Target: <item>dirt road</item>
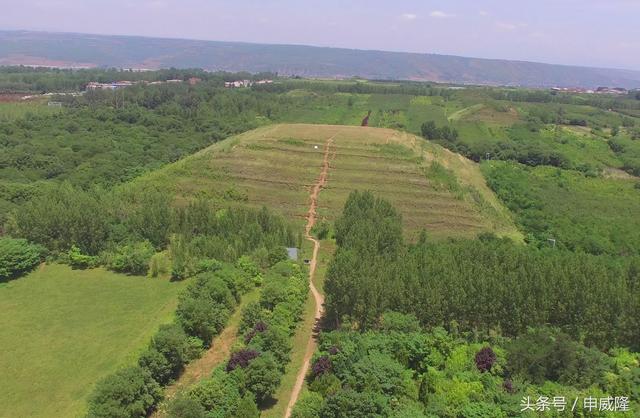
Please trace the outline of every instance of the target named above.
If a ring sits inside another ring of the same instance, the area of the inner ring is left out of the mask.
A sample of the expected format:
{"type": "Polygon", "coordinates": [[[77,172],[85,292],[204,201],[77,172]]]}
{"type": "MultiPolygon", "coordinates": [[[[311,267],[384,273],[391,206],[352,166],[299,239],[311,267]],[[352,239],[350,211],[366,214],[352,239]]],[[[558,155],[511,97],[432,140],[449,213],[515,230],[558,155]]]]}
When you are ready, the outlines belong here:
{"type": "MultiPolygon", "coordinates": [[[[318,181],[314,186],[310,195],[310,205],[307,217],[307,223],[305,229],[305,238],[309,241],[313,243],[313,251],[309,271],[309,277],[310,289],[315,302],[315,323],[318,324],[321,318],[323,311],[324,297],[316,288],[314,282],[314,277],[316,269],[318,254],[320,247],[320,242],[311,235],[311,231],[316,221],[317,215],[318,197],[321,190],[326,185],[330,166],[329,163],[331,152],[331,148],[335,135],[326,141],[324,148],[324,155],[322,169],[318,181]]],[[[289,418],[304,384],[304,380],[310,365],[310,361],[317,346],[315,331],[310,336],[307,345],[302,367],[299,371],[296,381],[291,394],[285,415],[285,418],[289,418]]]]}

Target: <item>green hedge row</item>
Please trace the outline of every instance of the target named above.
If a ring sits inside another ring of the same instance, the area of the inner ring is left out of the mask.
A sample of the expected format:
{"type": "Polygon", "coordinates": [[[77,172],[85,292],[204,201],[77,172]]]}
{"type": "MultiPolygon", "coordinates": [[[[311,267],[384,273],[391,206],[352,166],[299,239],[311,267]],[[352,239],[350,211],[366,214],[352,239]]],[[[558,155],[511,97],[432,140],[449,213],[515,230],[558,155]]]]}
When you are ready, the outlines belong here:
{"type": "Polygon", "coordinates": [[[138,365],[120,370],[97,383],[89,402],[88,418],[136,418],[148,415],[163,398],[162,387],[167,385],[179,377],[186,364],[200,356],[204,348],[209,346],[213,337],[223,329],[231,312],[237,305],[240,298],[255,282],[255,276],[259,274],[257,266],[244,256],[235,265],[210,260],[201,262],[202,270],[193,280],[180,296],[175,323],[162,325],[152,339],[147,349],[139,358],[138,365]]]}
{"type": "Polygon", "coordinates": [[[307,275],[300,266],[288,261],[283,261],[272,267],[266,275],[260,301],[249,304],[243,311],[239,332],[241,341],[234,350],[227,363],[217,368],[210,378],[204,380],[170,405],[169,416],[173,418],[217,417],[221,418],[242,417],[259,417],[259,407],[269,403],[278,387],[286,365],[290,361],[291,339],[303,312],[308,292],[308,282],[307,275]]]}

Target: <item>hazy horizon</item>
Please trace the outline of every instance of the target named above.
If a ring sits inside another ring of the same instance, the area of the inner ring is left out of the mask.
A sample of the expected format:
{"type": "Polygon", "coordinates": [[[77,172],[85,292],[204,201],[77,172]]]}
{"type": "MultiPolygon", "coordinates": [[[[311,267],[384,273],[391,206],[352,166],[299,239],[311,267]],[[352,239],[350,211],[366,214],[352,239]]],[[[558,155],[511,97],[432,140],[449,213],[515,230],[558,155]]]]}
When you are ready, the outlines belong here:
{"type": "Polygon", "coordinates": [[[508,2],[495,0],[460,0],[455,2],[402,0],[389,4],[380,0],[368,1],[358,0],[342,3],[335,0],[301,3],[288,0],[246,1],[241,4],[223,1],[187,0],[112,0],[59,0],[49,1],[25,0],[18,4],[0,0],[4,12],[0,17],[0,29],[77,33],[99,35],[135,36],[268,44],[280,44],[449,55],[481,58],[514,60],[578,66],[640,70],[640,31],[637,27],[636,16],[640,16],[640,2],[632,0],[589,1],[567,0],[543,0],[533,3],[508,2]]]}

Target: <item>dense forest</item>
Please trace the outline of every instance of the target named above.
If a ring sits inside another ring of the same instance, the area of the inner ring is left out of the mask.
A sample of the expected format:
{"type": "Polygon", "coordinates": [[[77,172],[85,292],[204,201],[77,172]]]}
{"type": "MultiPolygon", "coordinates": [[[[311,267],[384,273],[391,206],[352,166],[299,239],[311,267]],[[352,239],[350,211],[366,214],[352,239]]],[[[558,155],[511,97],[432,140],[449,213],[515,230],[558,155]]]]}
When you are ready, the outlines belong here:
{"type": "Polygon", "coordinates": [[[292,418],[336,417],[457,417],[562,416],[624,416],[630,412],[599,412],[599,399],[611,399],[612,410],[617,405],[619,411],[634,411],[638,397],[638,355],[621,349],[605,354],[574,341],[565,334],[553,328],[533,329],[516,338],[486,337],[435,328],[425,332],[414,316],[391,312],[384,313],[375,328],[362,333],[340,330],[323,333],[308,379],[309,391],[297,402],[292,418]],[[610,394],[627,393],[636,401],[618,398],[610,394]],[[598,400],[596,407],[582,399],[598,400]]]}
{"type": "MultiPolygon", "coordinates": [[[[335,239],[338,247],[328,269],[325,286],[328,331],[321,335],[320,347],[308,377],[309,393],[299,401],[294,417],[468,417],[520,416],[524,411],[521,399],[562,394],[572,399],[614,397],[621,393],[630,394],[626,401],[638,405],[640,382],[638,323],[640,316],[640,258],[599,256],[556,248],[537,249],[485,234],[478,239],[432,243],[425,231],[416,244],[403,243],[401,218],[389,203],[366,192],[352,192],[335,226],[335,239]]],[[[574,412],[590,416],[601,416],[582,402],[574,412]]]]}
{"type": "Polygon", "coordinates": [[[461,330],[482,332],[497,331],[507,336],[516,336],[531,326],[553,325],[589,344],[609,348],[620,344],[640,350],[640,340],[637,333],[640,315],[640,259],[636,257],[619,258],[584,254],[550,248],[542,249],[518,246],[508,240],[485,235],[478,240],[432,243],[425,232],[416,244],[404,245],[400,217],[390,204],[367,193],[354,192],[347,201],[343,216],[336,222],[335,237],[338,248],[327,273],[326,292],[327,319],[337,325],[347,320],[363,331],[375,325],[384,311],[391,310],[414,314],[424,326],[450,326],[454,321],[461,330]]]}

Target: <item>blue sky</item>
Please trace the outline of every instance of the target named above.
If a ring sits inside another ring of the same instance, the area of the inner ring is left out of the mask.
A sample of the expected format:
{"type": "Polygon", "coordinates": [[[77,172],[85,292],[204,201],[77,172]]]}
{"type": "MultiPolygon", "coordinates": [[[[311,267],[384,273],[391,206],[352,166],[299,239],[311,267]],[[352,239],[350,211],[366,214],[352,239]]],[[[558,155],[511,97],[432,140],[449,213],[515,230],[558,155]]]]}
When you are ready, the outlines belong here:
{"type": "Polygon", "coordinates": [[[478,57],[516,59],[565,64],[623,68],[640,70],[640,0],[451,0],[447,1],[415,0],[347,0],[301,1],[282,0],[242,1],[192,0],[0,0],[0,29],[23,29],[111,34],[118,34],[271,43],[302,44],[350,48],[435,53],[478,57]]]}

